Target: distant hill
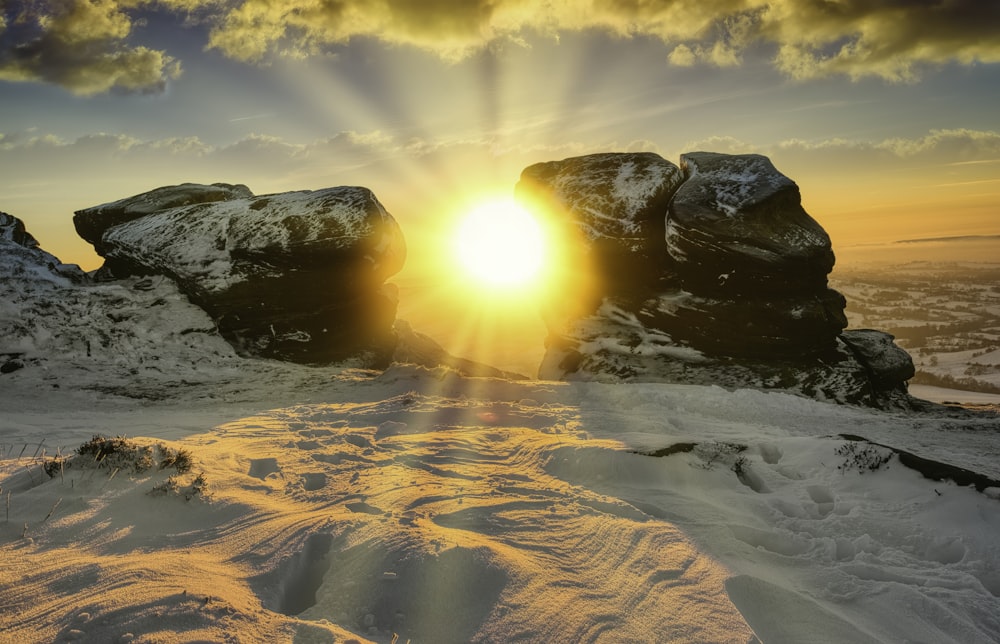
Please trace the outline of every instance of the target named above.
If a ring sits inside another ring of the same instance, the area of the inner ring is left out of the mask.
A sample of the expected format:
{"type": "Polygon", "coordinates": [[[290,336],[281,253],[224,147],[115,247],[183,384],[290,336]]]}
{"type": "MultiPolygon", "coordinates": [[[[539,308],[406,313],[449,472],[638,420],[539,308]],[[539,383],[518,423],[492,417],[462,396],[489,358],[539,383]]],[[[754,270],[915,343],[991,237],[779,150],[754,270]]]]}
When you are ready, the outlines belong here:
{"type": "Polygon", "coordinates": [[[902,244],[936,242],[966,242],[983,241],[1000,240],[1000,235],[965,235],[961,236],[949,236],[898,240],[893,243],[902,244]]]}

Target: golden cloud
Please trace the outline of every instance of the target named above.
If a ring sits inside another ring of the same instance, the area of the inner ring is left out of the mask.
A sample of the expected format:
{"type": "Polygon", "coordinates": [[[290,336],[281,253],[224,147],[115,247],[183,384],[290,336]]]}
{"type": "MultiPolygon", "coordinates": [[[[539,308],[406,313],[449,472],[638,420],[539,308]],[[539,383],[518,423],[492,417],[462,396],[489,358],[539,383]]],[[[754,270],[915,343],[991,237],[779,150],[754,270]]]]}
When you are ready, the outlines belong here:
{"type": "Polygon", "coordinates": [[[43,81],[60,85],[77,94],[89,95],[116,89],[131,92],[161,92],[168,80],[180,75],[180,64],[164,52],[124,42],[131,32],[132,22],[122,4],[113,0],[53,0],[20,4],[15,0],[3,5],[4,15],[0,25],[0,80],[15,81],[43,81]]]}
{"type": "Polygon", "coordinates": [[[658,38],[665,44],[665,61],[677,65],[736,66],[749,54],[770,56],[774,66],[790,77],[804,79],[833,75],[880,77],[890,81],[913,81],[927,66],[1000,62],[1000,3],[980,0],[913,0],[892,2],[792,0],[145,0],[7,0],[0,18],[0,79],[53,81],[84,95],[118,87],[129,91],[155,91],[179,73],[179,65],[164,53],[131,42],[134,12],[154,5],[210,24],[207,46],[236,60],[258,63],[280,56],[303,57],[324,53],[357,37],[430,51],[445,60],[456,60],[500,42],[525,42],[531,35],[557,37],[561,33],[600,30],[625,38],[639,36],[658,38]]]}
{"type": "Polygon", "coordinates": [[[528,32],[547,34],[600,28],[624,36],[644,35],[656,37],[671,45],[670,62],[687,67],[698,62],[721,66],[739,65],[746,49],[757,44],[772,47],[776,67],[794,78],[808,78],[840,73],[853,77],[876,76],[893,81],[914,80],[923,65],[1000,61],[1000,41],[995,35],[1000,27],[1000,4],[978,0],[915,0],[907,2],[879,3],[851,0],[833,3],[810,0],[550,0],[541,3],[524,0],[297,0],[277,3],[270,0],[244,0],[220,19],[212,33],[210,45],[235,58],[254,62],[274,53],[307,55],[332,44],[348,42],[352,37],[372,37],[388,43],[420,47],[447,59],[458,58],[500,39],[516,39],[528,32]]]}

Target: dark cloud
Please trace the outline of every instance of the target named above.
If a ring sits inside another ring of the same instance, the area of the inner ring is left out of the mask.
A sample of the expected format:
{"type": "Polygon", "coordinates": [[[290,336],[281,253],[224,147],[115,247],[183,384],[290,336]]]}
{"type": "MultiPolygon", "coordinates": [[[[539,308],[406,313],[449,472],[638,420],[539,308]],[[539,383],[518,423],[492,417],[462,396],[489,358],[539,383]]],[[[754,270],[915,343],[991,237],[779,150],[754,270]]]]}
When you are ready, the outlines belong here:
{"type": "Polygon", "coordinates": [[[111,90],[148,93],[163,91],[168,80],[180,74],[180,64],[163,52],[126,42],[134,23],[120,4],[112,0],[44,0],[37,2],[22,0],[8,0],[2,3],[3,17],[0,21],[0,80],[15,81],[41,81],[60,85],[77,94],[90,95],[111,90]]]}
{"type": "Polygon", "coordinates": [[[277,56],[305,57],[328,52],[330,48],[360,37],[427,50],[446,60],[456,60],[502,42],[525,43],[530,34],[557,37],[561,33],[599,29],[625,38],[639,36],[657,38],[664,43],[664,60],[677,65],[739,66],[749,53],[770,55],[774,66],[790,77],[805,79],[837,74],[857,78],[872,76],[892,81],[915,81],[926,67],[950,64],[1000,63],[1000,3],[992,0],[608,0],[566,0],[539,3],[533,0],[132,0],[5,0],[0,27],[0,80],[45,80],[84,95],[110,90],[158,92],[179,70],[178,63],[162,52],[131,41],[134,13],[153,6],[182,15],[195,15],[212,26],[206,45],[240,61],[261,62],[277,56]]]}
{"type": "Polygon", "coordinates": [[[738,65],[749,47],[771,47],[775,66],[790,76],[801,79],[841,73],[855,78],[875,76],[894,81],[914,80],[924,66],[957,62],[961,64],[1000,62],[1000,3],[980,0],[840,0],[574,0],[546,4],[521,0],[358,0],[351,2],[304,0],[277,3],[266,0],[244,0],[223,16],[212,35],[210,45],[237,59],[255,61],[272,54],[308,54],[359,35],[430,50],[447,59],[462,57],[499,39],[516,40],[528,32],[556,34],[563,31],[607,30],[625,37],[641,35],[659,38],[668,46],[670,62],[681,65],[708,64],[719,66],[738,65]]]}

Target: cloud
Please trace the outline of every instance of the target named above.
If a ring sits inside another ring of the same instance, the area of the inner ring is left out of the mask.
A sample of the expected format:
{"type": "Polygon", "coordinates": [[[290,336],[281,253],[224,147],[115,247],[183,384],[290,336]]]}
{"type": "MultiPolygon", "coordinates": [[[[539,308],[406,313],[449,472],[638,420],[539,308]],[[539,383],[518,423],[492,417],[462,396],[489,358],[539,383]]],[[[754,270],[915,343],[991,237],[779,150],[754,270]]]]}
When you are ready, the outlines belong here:
{"type": "Polygon", "coordinates": [[[772,4],[761,16],[761,37],[780,45],[774,64],[793,77],[806,78],[831,74],[846,74],[852,77],[877,76],[893,81],[911,81],[917,79],[921,66],[949,63],[971,64],[977,62],[994,63],[1000,61],[1000,40],[995,36],[1000,25],[1000,4],[975,0],[910,0],[872,3],[860,0],[832,3],[811,2],[807,0],[786,0],[772,4]]]}
{"type": "Polygon", "coordinates": [[[924,135],[911,138],[894,138],[871,140],[835,138],[815,141],[791,139],[760,144],[754,144],[731,137],[714,137],[686,143],[677,153],[700,150],[734,154],[757,153],[767,155],[781,171],[786,171],[797,180],[805,176],[815,177],[814,189],[840,189],[836,177],[852,177],[853,181],[880,186],[884,192],[891,193],[902,185],[911,186],[905,190],[915,189],[948,179],[955,182],[973,182],[996,177],[996,165],[1000,159],[1000,132],[984,130],[949,129],[930,131],[924,135]]]}
{"type": "Polygon", "coordinates": [[[120,3],[113,0],[42,0],[38,2],[23,0],[9,0],[2,4],[4,14],[0,22],[0,81],[40,81],[59,85],[79,95],[91,95],[112,90],[134,93],[152,93],[164,91],[167,81],[180,75],[180,63],[161,51],[126,43],[134,22],[120,3]]]}
{"type": "Polygon", "coordinates": [[[450,62],[502,43],[527,44],[535,36],[558,38],[560,33],[600,30],[625,38],[650,37],[663,41],[669,64],[686,65],[737,66],[749,55],[765,57],[784,74],[800,80],[838,74],[857,79],[872,76],[895,82],[915,81],[926,68],[953,63],[964,65],[1000,62],[1000,2],[977,0],[837,0],[603,0],[139,0],[5,0],[0,18],[0,80],[50,82],[84,95],[108,91],[157,92],[180,73],[180,64],[164,52],[133,41],[138,13],[154,8],[209,26],[206,46],[236,60],[262,64],[276,57],[305,57],[324,54],[359,37],[428,51],[450,62]]]}
{"type": "Polygon", "coordinates": [[[1000,62],[1000,3],[977,0],[896,0],[876,3],[859,0],[820,2],[813,0],[567,0],[540,3],[526,0],[294,0],[280,3],[269,0],[243,0],[216,23],[209,45],[241,60],[258,61],[275,54],[308,55],[359,36],[428,50],[446,59],[456,59],[502,40],[519,40],[531,32],[543,34],[600,29],[625,37],[653,36],[670,46],[669,62],[686,67],[698,62],[719,66],[739,65],[746,51],[761,47],[772,52],[774,65],[789,76],[801,79],[837,74],[858,78],[872,75],[891,81],[913,81],[924,67],[954,62],[964,64],[1000,62]]]}

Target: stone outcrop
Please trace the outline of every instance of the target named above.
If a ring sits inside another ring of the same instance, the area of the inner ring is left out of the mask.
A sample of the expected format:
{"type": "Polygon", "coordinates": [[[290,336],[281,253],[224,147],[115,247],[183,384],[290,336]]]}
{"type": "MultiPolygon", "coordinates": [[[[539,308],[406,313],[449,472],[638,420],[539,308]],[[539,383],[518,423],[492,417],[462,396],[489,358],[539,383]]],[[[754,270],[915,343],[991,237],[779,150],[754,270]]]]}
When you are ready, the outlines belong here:
{"type": "Polygon", "coordinates": [[[686,179],[671,200],[665,223],[666,248],[685,287],[700,290],[749,294],[818,292],[824,288],[835,261],[830,238],[820,225],[802,208],[799,190],[794,182],[776,170],[768,158],[755,154],[737,155],[697,152],[681,155],[681,163],[686,179]]]}
{"type": "Polygon", "coordinates": [[[515,189],[518,199],[550,212],[560,213],[556,220],[571,224],[562,228],[563,236],[575,241],[577,254],[569,260],[567,270],[578,272],[585,266],[596,272],[600,282],[593,286],[596,295],[628,289],[630,285],[641,284],[660,271],[667,257],[664,241],[664,213],[671,198],[684,179],[681,168],[653,153],[605,153],[536,164],[524,170],[515,189]]]}
{"type": "Polygon", "coordinates": [[[802,207],[797,185],[775,169],[766,157],[755,155],[730,155],[700,152],[682,155],[681,164],[687,178],[675,194],[666,213],[665,240],[680,290],[661,295],[657,310],[665,316],[676,318],[670,324],[677,335],[695,345],[734,356],[764,357],[818,355],[834,347],[837,335],[847,326],[844,297],[827,287],[827,276],[835,264],[830,237],[802,207]]]}
{"type": "Polygon", "coordinates": [[[162,187],[137,195],[101,205],[77,211],[74,216],[73,221],[77,233],[86,241],[94,245],[99,254],[103,254],[102,237],[107,230],[115,226],[167,209],[200,204],[206,204],[243,198],[250,198],[254,196],[247,186],[218,183],[209,185],[186,183],[179,185],[162,187]]]}
{"type": "Polygon", "coordinates": [[[223,380],[239,368],[239,360],[231,346],[220,337],[212,320],[183,296],[172,281],[163,277],[135,277],[113,282],[95,282],[75,264],[63,264],[58,258],[42,249],[18,219],[0,213],[0,323],[0,374],[22,376],[40,388],[29,395],[43,395],[50,388],[84,389],[153,398],[169,396],[172,388],[182,389],[196,382],[223,380]]]}
{"type": "Polygon", "coordinates": [[[44,270],[55,276],[76,283],[86,283],[89,277],[76,264],[63,264],[59,259],[40,248],[39,243],[28,231],[21,220],[5,212],[0,212],[0,253],[10,260],[10,278],[18,278],[27,270],[44,270]]]}
{"type": "MultiPolygon", "coordinates": [[[[189,399],[194,391],[206,401],[251,400],[266,387],[288,392],[323,392],[342,367],[374,367],[372,349],[358,350],[331,371],[306,367],[286,361],[256,359],[252,356],[240,356],[220,334],[218,324],[179,290],[178,282],[163,274],[134,275],[115,279],[92,280],[78,266],[65,264],[41,248],[20,219],[0,212],[0,384],[12,399],[29,398],[37,405],[51,389],[60,389],[68,395],[83,395],[81,406],[94,404],[94,394],[142,400],[189,399]]],[[[429,337],[412,329],[404,320],[393,321],[393,341],[377,359],[385,362],[410,363],[436,370],[443,368],[471,376],[516,379],[524,377],[451,355],[429,337]]]]}
{"type": "Polygon", "coordinates": [[[905,396],[905,381],[914,373],[910,357],[879,332],[843,332],[847,324],[844,297],[826,285],[835,260],[829,235],[802,207],[798,186],[762,156],[697,152],[682,155],[680,168],[654,155],[603,154],[535,165],[524,170],[516,192],[529,205],[540,205],[564,227],[576,232],[568,237],[596,276],[566,281],[554,290],[577,306],[561,303],[556,316],[547,311],[548,349],[538,375],[553,379],[628,379],[786,389],[817,398],[880,406],[905,396]],[[632,188],[622,189],[622,177],[642,177],[632,188]],[[584,283],[598,286],[583,290],[584,283]]]}
{"type": "Polygon", "coordinates": [[[119,201],[78,211],[73,219],[78,231],[106,260],[98,275],[106,279],[131,275],[162,274],[174,279],[183,293],[213,316],[223,336],[243,355],[311,363],[326,363],[365,354],[372,365],[387,363],[394,347],[395,289],[383,282],[403,266],[406,245],[397,223],[366,187],[343,187],[255,196],[245,186],[185,184],[165,187],[119,201]]]}

